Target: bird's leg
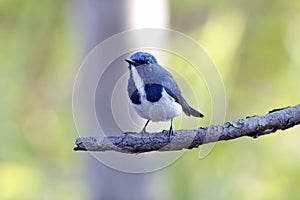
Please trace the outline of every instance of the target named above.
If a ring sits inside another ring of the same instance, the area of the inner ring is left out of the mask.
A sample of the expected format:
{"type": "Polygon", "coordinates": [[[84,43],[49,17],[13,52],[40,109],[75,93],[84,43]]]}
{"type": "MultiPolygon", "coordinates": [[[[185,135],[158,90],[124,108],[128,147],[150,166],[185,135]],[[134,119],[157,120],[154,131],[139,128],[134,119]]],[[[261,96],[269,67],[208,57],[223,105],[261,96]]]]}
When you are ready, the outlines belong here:
{"type": "Polygon", "coordinates": [[[141,132],[144,133],[146,133],[146,128],[148,124],[150,121],[151,120],[147,120],[147,121],[143,128],[141,132]]]}
{"type": "Polygon", "coordinates": [[[173,117],[171,120],[171,125],[169,131],[169,140],[172,134],[173,136],[173,117]]]}

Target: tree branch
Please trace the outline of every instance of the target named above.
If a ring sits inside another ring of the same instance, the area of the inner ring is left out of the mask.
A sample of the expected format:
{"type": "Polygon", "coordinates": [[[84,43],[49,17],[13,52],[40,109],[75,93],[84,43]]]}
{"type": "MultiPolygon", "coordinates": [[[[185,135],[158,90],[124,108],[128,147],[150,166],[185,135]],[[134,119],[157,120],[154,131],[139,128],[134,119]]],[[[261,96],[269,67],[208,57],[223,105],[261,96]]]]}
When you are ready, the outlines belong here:
{"type": "Polygon", "coordinates": [[[195,148],[203,144],[225,140],[229,140],[245,136],[249,136],[254,138],[274,132],[278,130],[284,130],[292,127],[295,125],[300,124],[300,103],[299,105],[279,109],[271,110],[268,114],[253,116],[222,124],[209,126],[191,130],[174,130],[172,135],[169,139],[168,131],[164,131],[156,133],[129,133],[113,136],[107,136],[83,137],[77,138],[76,143],[75,151],[114,151],[128,153],[140,153],[152,151],[168,151],[195,148]]]}

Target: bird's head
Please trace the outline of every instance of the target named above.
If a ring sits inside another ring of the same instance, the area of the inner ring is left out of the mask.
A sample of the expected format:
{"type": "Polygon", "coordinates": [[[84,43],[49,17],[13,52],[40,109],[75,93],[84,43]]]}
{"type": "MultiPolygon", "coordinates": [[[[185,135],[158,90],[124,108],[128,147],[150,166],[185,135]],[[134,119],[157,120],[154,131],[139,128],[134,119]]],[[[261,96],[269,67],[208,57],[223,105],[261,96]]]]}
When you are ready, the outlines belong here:
{"type": "Polygon", "coordinates": [[[135,66],[150,64],[156,64],[157,62],[154,56],[148,53],[144,52],[137,52],[132,55],[131,56],[129,59],[125,59],[126,62],[130,64],[129,67],[132,65],[135,66]]]}

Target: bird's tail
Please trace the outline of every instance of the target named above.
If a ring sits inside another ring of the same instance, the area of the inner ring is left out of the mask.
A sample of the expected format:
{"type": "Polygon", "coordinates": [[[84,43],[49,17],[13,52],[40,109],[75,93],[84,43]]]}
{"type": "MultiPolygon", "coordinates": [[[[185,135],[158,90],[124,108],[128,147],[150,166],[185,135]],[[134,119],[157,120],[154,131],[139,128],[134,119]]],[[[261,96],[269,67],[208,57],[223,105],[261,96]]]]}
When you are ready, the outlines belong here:
{"type": "Polygon", "coordinates": [[[201,118],[205,116],[204,115],[190,106],[188,104],[188,106],[189,107],[183,108],[184,113],[189,116],[192,115],[192,116],[201,118]]]}
{"type": "Polygon", "coordinates": [[[180,105],[181,105],[184,112],[187,116],[190,116],[191,115],[195,117],[200,117],[200,118],[204,117],[204,115],[195,109],[190,106],[189,105],[184,98],[183,98],[180,94],[178,99],[177,99],[180,105]]]}

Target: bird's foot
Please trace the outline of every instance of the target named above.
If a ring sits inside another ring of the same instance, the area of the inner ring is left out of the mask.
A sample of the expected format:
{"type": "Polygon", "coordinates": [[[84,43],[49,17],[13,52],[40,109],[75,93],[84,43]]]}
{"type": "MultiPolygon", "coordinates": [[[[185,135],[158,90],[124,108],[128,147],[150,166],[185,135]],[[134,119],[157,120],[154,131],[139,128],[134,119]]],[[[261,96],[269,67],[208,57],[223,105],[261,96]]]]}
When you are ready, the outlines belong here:
{"type": "Polygon", "coordinates": [[[122,134],[136,134],[136,132],[125,132],[122,134]]]}
{"type": "Polygon", "coordinates": [[[148,124],[150,121],[151,120],[147,120],[147,121],[142,130],[139,132],[142,136],[143,137],[147,134],[148,136],[148,131],[147,133],[146,128],[148,124]]]}
{"type": "Polygon", "coordinates": [[[172,126],[171,126],[168,132],[169,141],[171,141],[171,136],[173,136],[173,130],[172,126]]]}
{"type": "Polygon", "coordinates": [[[146,130],[146,128],[144,128],[138,133],[141,134],[142,138],[143,137],[149,134],[146,130]]]}

